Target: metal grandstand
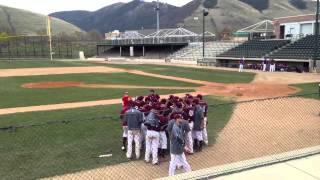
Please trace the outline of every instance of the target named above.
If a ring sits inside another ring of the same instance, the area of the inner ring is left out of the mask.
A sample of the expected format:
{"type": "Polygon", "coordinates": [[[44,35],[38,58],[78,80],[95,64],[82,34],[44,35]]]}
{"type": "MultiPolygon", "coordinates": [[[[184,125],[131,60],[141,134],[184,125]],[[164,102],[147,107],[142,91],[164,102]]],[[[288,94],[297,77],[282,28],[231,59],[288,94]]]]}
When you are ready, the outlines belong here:
{"type": "MultiPolygon", "coordinates": [[[[149,30],[149,34],[145,35],[142,31],[146,31],[147,30],[138,31],[140,30],[134,31],[128,31],[121,33],[119,37],[112,39],[106,40],[100,43],[107,45],[126,45],[147,44],[155,44],[153,45],[162,44],[187,44],[193,42],[198,42],[202,40],[202,35],[200,35],[189,30],[182,28],[177,28],[175,29],[162,29],[158,31],[156,30],[149,30]]],[[[211,39],[216,36],[214,34],[210,33],[206,33],[206,38],[211,39]]]]}
{"type": "Polygon", "coordinates": [[[253,25],[247,27],[239,30],[236,32],[240,32],[255,33],[270,33],[274,32],[274,26],[272,21],[270,20],[265,20],[263,21],[262,21],[253,25]]]}

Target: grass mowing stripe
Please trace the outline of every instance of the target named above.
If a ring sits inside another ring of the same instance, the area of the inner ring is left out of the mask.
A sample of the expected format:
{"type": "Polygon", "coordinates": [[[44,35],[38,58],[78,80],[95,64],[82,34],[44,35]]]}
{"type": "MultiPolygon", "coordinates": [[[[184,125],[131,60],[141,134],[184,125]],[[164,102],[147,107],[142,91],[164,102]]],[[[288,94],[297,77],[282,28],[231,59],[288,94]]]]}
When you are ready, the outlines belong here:
{"type": "Polygon", "coordinates": [[[241,73],[234,71],[217,70],[209,69],[204,69],[188,67],[169,66],[163,65],[159,65],[141,64],[137,65],[131,64],[102,64],[109,67],[128,69],[134,69],[144,71],[150,73],[179,77],[187,78],[196,80],[200,80],[212,82],[223,83],[249,83],[254,80],[255,74],[256,73],[251,73],[247,72],[241,73]]]}
{"type": "MultiPolygon", "coordinates": [[[[0,155],[1,162],[0,167],[0,175],[2,179],[34,179],[44,177],[48,177],[90,169],[126,162],[125,152],[120,151],[121,143],[121,127],[118,120],[108,120],[102,121],[98,121],[77,121],[66,124],[55,124],[43,127],[34,127],[21,129],[15,132],[0,131],[0,142],[1,140],[0,155]],[[100,159],[95,157],[108,153],[112,153],[113,157],[100,159]]],[[[121,105],[112,105],[110,106],[103,106],[66,110],[43,112],[26,113],[4,116],[0,116],[0,126],[9,125],[29,124],[60,119],[87,119],[106,115],[110,115],[117,119],[121,105]]],[[[208,130],[211,144],[214,143],[214,138],[216,138],[219,131],[224,127],[231,117],[233,110],[233,106],[227,105],[225,108],[219,107],[209,109],[208,120],[209,118],[208,130]]],[[[215,104],[228,103],[231,101],[216,98],[208,95],[206,98],[209,104],[215,104]]]]}

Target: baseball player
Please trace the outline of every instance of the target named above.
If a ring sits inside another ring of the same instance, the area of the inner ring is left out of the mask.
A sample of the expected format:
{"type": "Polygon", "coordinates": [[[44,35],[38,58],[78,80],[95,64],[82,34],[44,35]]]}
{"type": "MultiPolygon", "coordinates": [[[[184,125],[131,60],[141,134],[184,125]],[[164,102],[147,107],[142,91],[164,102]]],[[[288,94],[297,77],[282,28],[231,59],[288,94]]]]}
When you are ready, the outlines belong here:
{"type": "Polygon", "coordinates": [[[192,135],[193,125],[194,124],[193,121],[194,108],[192,106],[191,102],[188,100],[186,100],[183,114],[182,115],[184,120],[186,120],[189,124],[190,131],[186,134],[186,144],[185,148],[186,150],[189,154],[193,154],[194,153],[193,144],[193,139],[192,135]]]}
{"type": "Polygon", "coordinates": [[[140,157],[140,143],[141,129],[141,125],[143,121],[143,113],[138,110],[134,108],[134,104],[131,100],[130,102],[129,100],[128,105],[129,110],[126,111],[124,115],[124,121],[128,126],[128,137],[127,154],[126,154],[128,159],[131,159],[132,157],[132,146],[133,140],[135,143],[135,149],[136,159],[139,159],[140,157]]]}
{"type": "Polygon", "coordinates": [[[203,100],[203,96],[200,94],[198,95],[197,96],[197,97],[200,101],[200,103],[199,103],[203,111],[204,119],[204,125],[202,133],[203,135],[203,140],[206,146],[207,145],[209,144],[207,130],[208,121],[207,117],[208,111],[208,104],[203,100]]]}
{"type": "Polygon", "coordinates": [[[155,165],[159,165],[158,157],[158,153],[160,134],[160,121],[156,113],[157,113],[157,108],[155,107],[153,107],[151,111],[146,118],[145,125],[147,128],[146,139],[146,143],[145,160],[148,164],[150,161],[150,156],[152,153],[152,164],[155,165]]]}
{"type": "Polygon", "coordinates": [[[239,72],[243,72],[245,62],[245,58],[243,57],[242,57],[239,62],[239,72]]]}
{"type": "Polygon", "coordinates": [[[125,92],[122,98],[122,107],[125,108],[128,106],[128,102],[133,99],[129,96],[128,92],[125,92]]]}
{"type": "Polygon", "coordinates": [[[275,72],[276,66],[274,59],[271,59],[270,66],[270,72],[275,72]]]}
{"type": "Polygon", "coordinates": [[[126,107],[122,109],[120,113],[120,118],[122,126],[123,131],[122,138],[122,148],[120,148],[124,151],[126,151],[127,144],[128,132],[128,128],[127,124],[124,120],[124,116],[125,112],[129,109],[126,107]]]}
{"type": "Polygon", "coordinates": [[[191,168],[186,159],[186,157],[184,153],[184,149],[185,143],[184,138],[185,136],[190,130],[189,126],[187,122],[183,120],[181,115],[176,115],[174,120],[171,120],[168,125],[167,130],[169,134],[170,140],[170,150],[171,158],[169,168],[169,176],[173,176],[178,165],[182,165],[182,166],[185,171],[186,172],[190,172],[191,168]]]}
{"type": "Polygon", "coordinates": [[[167,138],[166,131],[165,131],[168,125],[168,116],[169,114],[162,109],[158,117],[159,117],[160,123],[160,134],[159,149],[160,149],[159,153],[160,157],[164,158],[168,147],[167,142],[167,138]]]}
{"type": "Polygon", "coordinates": [[[160,98],[160,96],[154,92],[156,91],[152,89],[151,88],[150,93],[148,96],[149,99],[150,97],[150,101],[153,102],[158,102],[160,98]]]}
{"type": "Polygon", "coordinates": [[[203,110],[200,105],[199,103],[199,99],[194,99],[194,104],[195,106],[193,119],[194,123],[193,131],[192,133],[194,141],[194,146],[197,151],[201,151],[202,150],[203,142],[203,137],[204,119],[204,115],[203,110]]]}
{"type": "Polygon", "coordinates": [[[267,65],[268,61],[267,63],[267,59],[268,58],[264,57],[263,62],[263,72],[265,72],[267,68],[267,65]]]}

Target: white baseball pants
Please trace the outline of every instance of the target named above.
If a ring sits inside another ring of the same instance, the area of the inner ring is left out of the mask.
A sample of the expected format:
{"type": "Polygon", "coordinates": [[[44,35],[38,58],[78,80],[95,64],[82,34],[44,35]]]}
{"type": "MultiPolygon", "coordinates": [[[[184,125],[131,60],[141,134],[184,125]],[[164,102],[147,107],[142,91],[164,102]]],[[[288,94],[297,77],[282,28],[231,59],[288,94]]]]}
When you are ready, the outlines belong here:
{"type": "Polygon", "coordinates": [[[191,171],[191,167],[188,163],[186,159],[186,157],[184,153],[180,155],[171,154],[171,158],[169,168],[169,176],[173,176],[175,173],[175,171],[178,165],[182,165],[183,168],[185,172],[189,172],[191,171]]]}
{"type": "Polygon", "coordinates": [[[265,64],[263,64],[263,71],[265,72],[267,68],[267,65],[265,64]]]}
{"type": "Polygon", "coordinates": [[[190,131],[187,133],[186,138],[186,144],[185,149],[190,153],[194,153],[193,144],[192,130],[194,125],[194,123],[192,122],[189,123],[190,131]]]}
{"type": "Polygon", "coordinates": [[[159,145],[160,133],[155,131],[149,130],[147,130],[146,141],[145,162],[150,162],[150,156],[152,153],[152,163],[154,164],[158,163],[158,149],[159,145]]]}
{"type": "Polygon", "coordinates": [[[243,72],[244,66],[245,65],[241,64],[239,66],[239,72],[243,72]]]}
{"type": "Polygon", "coordinates": [[[192,136],[193,134],[193,139],[195,139],[199,141],[203,141],[203,131],[195,131],[195,130],[191,133],[193,133],[192,136]]]}
{"type": "Polygon", "coordinates": [[[203,140],[206,145],[208,145],[208,140],[207,127],[207,123],[208,121],[206,116],[204,119],[204,128],[202,132],[203,140]]]}
{"type": "Polygon", "coordinates": [[[141,134],[140,130],[128,130],[128,140],[127,155],[126,153],[127,157],[127,158],[131,158],[132,156],[132,144],[134,140],[135,144],[135,149],[136,159],[139,159],[140,157],[140,145],[141,147],[140,140],[141,134]]]}
{"type": "Polygon", "coordinates": [[[160,137],[159,144],[159,148],[163,149],[167,149],[167,137],[165,131],[160,131],[160,137]]]}
{"type": "Polygon", "coordinates": [[[123,136],[121,137],[127,138],[128,136],[128,126],[123,126],[123,136]]]}

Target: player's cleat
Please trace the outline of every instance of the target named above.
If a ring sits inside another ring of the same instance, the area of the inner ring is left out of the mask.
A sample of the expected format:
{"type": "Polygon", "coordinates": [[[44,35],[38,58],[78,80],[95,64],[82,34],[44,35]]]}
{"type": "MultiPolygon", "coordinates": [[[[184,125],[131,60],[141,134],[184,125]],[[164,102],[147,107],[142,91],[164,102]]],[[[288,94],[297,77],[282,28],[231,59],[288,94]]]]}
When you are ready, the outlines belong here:
{"type": "Polygon", "coordinates": [[[154,163],[152,164],[156,166],[161,164],[158,162],[156,163],[154,163]]]}
{"type": "Polygon", "coordinates": [[[125,151],[126,149],[123,145],[121,148],[122,151],[125,151]]]}

